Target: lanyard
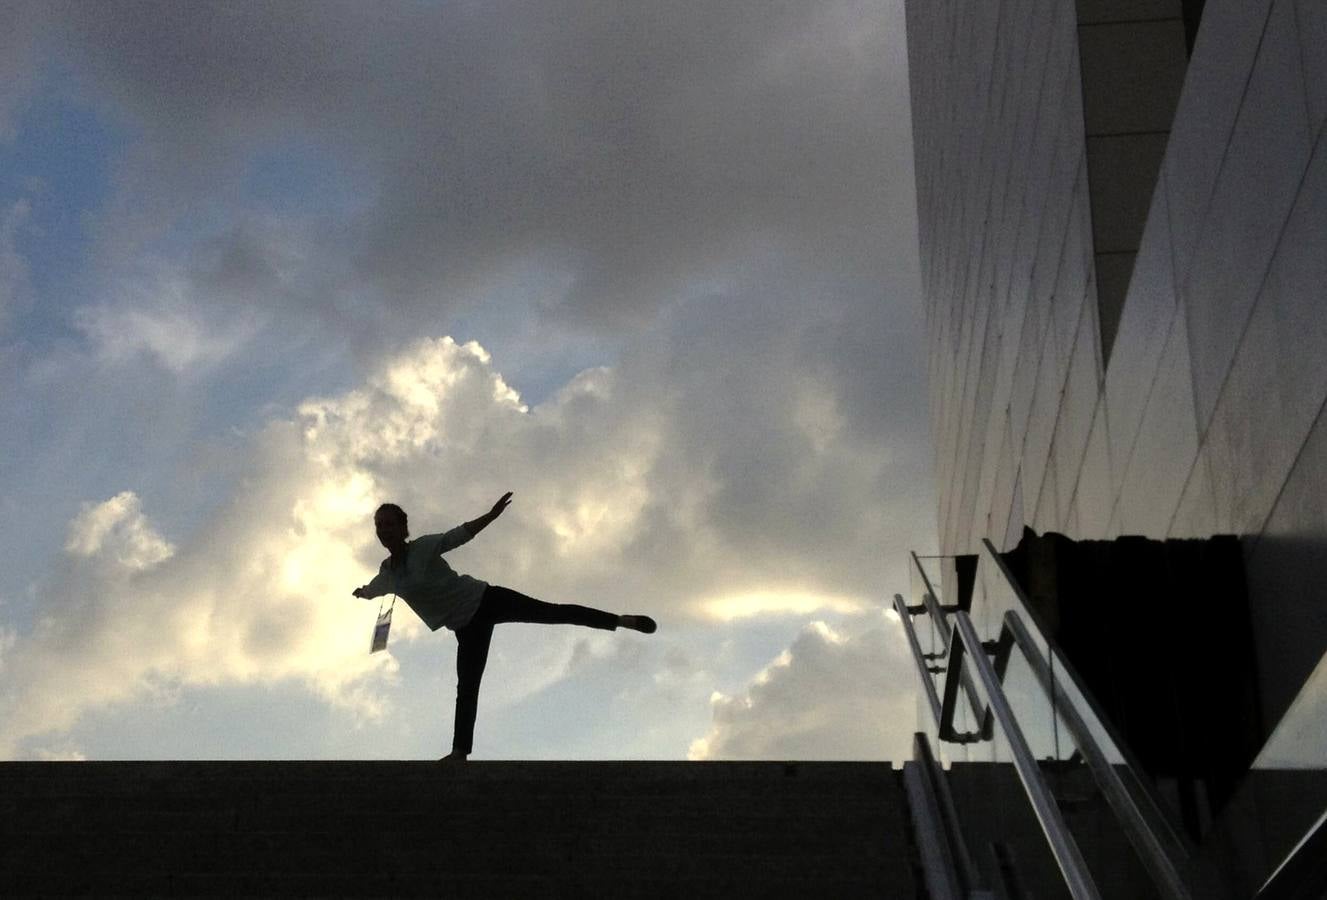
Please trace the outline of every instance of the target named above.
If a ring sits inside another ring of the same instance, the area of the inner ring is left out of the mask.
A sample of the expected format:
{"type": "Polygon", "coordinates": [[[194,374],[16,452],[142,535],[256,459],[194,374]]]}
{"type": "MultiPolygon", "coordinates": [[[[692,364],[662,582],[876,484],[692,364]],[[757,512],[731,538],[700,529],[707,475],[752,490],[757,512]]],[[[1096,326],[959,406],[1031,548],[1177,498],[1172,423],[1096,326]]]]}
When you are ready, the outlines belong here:
{"type": "Polygon", "coordinates": [[[372,638],[370,653],[377,652],[386,649],[392,614],[397,596],[393,593],[391,605],[383,613],[383,601],[380,600],[379,610],[372,638]]]}
{"type": "Polygon", "coordinates": [[[393,567],[392,576],[392,602],[384,614],[383,607],[384,601],[380,599],[378,614],[371,641],[370,654],[386,649],[391,622],[392,615],[397,597],[396,589],[397,585],[396,573],[393,567]]]}

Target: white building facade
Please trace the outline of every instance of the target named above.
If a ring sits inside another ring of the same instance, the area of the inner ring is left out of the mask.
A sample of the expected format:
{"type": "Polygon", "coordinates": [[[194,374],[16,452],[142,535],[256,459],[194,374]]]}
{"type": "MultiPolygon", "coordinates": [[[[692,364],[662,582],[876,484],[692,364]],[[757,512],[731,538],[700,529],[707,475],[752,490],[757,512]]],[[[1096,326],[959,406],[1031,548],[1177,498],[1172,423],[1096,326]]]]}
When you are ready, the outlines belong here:
{"type": "Polygon", "coordinates": [[[1327,2],[1310,0],[907,0],[922,277],[925,304],[941,554],[975,554],[986,538],[1002,552],[1015,548],[1026,528],[1089,542],[1138,535],[1159,540],[1236,535],[1242,552],[1266,742],[1259,765],[1322,769],[1327,762],[1327,205],[1327,2]]]}

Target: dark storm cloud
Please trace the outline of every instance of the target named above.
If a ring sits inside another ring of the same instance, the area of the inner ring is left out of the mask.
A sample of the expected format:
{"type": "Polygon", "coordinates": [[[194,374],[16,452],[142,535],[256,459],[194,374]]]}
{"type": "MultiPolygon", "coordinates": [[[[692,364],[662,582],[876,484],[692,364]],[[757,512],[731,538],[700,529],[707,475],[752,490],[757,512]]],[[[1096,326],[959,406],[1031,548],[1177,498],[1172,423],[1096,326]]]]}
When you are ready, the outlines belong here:
{"type": "Polygon", "coordinates": [[[0,147],[13,140],[15,135],[15,120],[34,85],[35,62],[39,37],[47,21],[44,9],[38,3],[18,0],[3,0],[0,4],[0,147]]]}
{"type": "MultiPolygon", "coordinates": [[[[120,238],[147,235],[200,203],[226,210],[256,150],[296,140],[311,144],[340,181],[350,181],[354,209],[326,214],[312,235],[306,275],[291,293],[315,308],[336,301],[313,276],[333,272],[336,289],[404,311],[439,310],[515,261],[536,258],[571,286],[546,300],[545,313],[594,330],[639,325],[665,301],[755,252],[794,252],[822,270],[881,276],[890,266],[888,243],[906,247],[907,226],[892,234],[882,215],[886,206],[905,206],[908,177],[903,39],[887,6],[853,2],[624,4],[565,0],[558,2],[490,4],[76,4],[64,16],[70,63],[146,139],[122,170],[135,214],[113,224],[120,238]]],[[[242,254],[246,234],[229,232],[242,254]]]]}
{"type": "MultiPolygon", "coordinates": [[[[921,335],[916,323],[900,326],[880,295],[859,284],[810,280],[786,263],[777,262],[717,295],[700,297],[668,312],[650,340],[633,345],[618,368],[626,409],[666,405],[670,416],[670,450],[656,466],[660,482],[707,492],[697,537],[695,521],[678,521],[678,497],[662,495],[645,510],[653,525],[641,529],[635,551],[659,573],[719,572],[718,581],[745,582],[758,572],[771,581],[816,583],[825,590],[861,595],[881,573],[880,548],[912,547],[928,530],[929,455],[916,347],[921,335]]],[[[891,549],[885,562],[891,570],[903,557],[891,549]]]]}

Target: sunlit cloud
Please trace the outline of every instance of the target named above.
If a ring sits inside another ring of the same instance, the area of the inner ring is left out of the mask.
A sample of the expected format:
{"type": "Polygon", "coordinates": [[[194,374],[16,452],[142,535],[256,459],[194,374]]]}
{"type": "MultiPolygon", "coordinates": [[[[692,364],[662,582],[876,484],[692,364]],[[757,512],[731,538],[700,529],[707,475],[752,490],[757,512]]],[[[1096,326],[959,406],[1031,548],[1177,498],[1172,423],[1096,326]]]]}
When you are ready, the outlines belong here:
{"type": "Polygon", "coordinates": [[[858,615],[837,629],[820,620],[807,624],[791,645],[760,670],[742,692],[730,695],[718,691],[711,695],[712,727],[690,744],[688,759],[907,759],[910,736],[915,727],[915,695],[896,626],[881,624],[884,616],[874,612],[858,615]]]}
{"type": "Polygon", "coordinates": [[[726,596],[702,601],[701,606],[707,616],[722,622],[767,615],[807,615],[824,611],[839,613],[853,613],[862,609],[864,605],[858,598],[824,595],[806,591],[790,591],[777,589],[726,596]]]}
{"type": "MultiPolygon", "coordinates": [[[[69,728],[86,709],[153,696],[171,698],[171,686],[273,683],[293,679],[321,698],[370,718],[386,715],[391,704],[383,688],[396,671],[391,652],[368,657],[365,646],[374,610],[348,595],[370,577],[381,554],[369,526],[373,508],[390,498],[407,506],[414,529],[442,530],[484,511],[503,490],[515,489],[516,502],[495,531],[457,551],[456,566],[554,600],[650,613],[662,619],[731,622],[759,617],[856,612],[864,605],[858,597],[818,588],[754,587],[716,591],[716,583],[734,581],[745,568],[741,551],[716,552],[733,541],[709,522],[706,506],[680,507],[696,520],[661,549],[672,559],[705,558],[712,564],[659,577],[657,558],[638,549],[656,533],[659,512],[674,514],[693,471],[668,465],[689,435],[666,405],[654,405],[620,372],[600,367],[582,374],[538,407],[527,408],[505,382],[482,346],[443,339],[422,339],[381,364],[358,389],[299,403],[293,418],[272,419],[249,443],[246,478],[237,491],[195,534],[166,537],[131,490],[84,506],[68,527],[66,577],[54,579],[41,628],[5,652],[0,749],[11,753],[27,738],[69,728]]],[[[566,675],[565,655],[547,654],[548,673],[524,673],[524,681],[545,686],[566,675]]],[[[402,606],[393,640],[412,642],[428,633],[402,606]]],[[[816,625],[805,637],[829,648],[843,642],[828,626],[816,625]]],[[[733,537],[745,538],[746,522],[738,520],[733,537]]]]}
{"type": "Polygon", "coordinates": [[[82,511],[70,524],[65,550],[70,556],[83,557],[102,556],[131,571],[143,571],[169,558],[176,549],[157,533],[141,512],[141,502],[133,492],[125,491],[99,504],[84,504],[82,511]]]}
{"type": "Polygon", "coordinates": [[[32,759],[45,762],[79,762],[88,760],[86,754],[76,749],[62,749],[36,748],[30,755],[32,759]]]}

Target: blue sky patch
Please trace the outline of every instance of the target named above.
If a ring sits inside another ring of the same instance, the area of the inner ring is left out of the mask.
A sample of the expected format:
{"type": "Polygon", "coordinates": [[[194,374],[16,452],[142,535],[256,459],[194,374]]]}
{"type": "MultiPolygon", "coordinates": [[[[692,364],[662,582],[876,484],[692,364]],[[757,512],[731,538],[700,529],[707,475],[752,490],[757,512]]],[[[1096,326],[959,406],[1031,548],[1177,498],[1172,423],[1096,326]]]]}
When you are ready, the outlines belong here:
{"type": "Polygon", "coordinates": [[[78,104],[51,90],[40,95],[19,119],[14,142],[0,146],[0,207],[6,211],[25,198],[31,210],[15,236],[16,248],[26,262],[36,302],[22,325],[27,338],[40,344],[67,332],[67,310],[85,301],[88,288],[85,279],[92,239],[89,219],[101,210],[112,193],[111,169],[128,141],[126,133],[103,120],[92,108],[78,104]]]}

